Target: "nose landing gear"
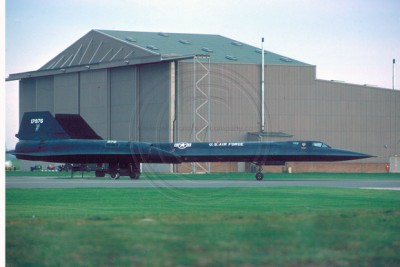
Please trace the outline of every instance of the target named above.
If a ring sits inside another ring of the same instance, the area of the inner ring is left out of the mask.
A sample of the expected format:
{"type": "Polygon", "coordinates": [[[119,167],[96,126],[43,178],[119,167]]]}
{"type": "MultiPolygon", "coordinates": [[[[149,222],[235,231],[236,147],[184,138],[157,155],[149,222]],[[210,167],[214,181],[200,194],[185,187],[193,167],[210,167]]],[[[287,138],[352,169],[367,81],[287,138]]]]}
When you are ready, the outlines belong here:
{"type": "Polygon", "coordinates": [[[257,163],[256,166],[256,180],[260,181],[263,180],[264,176],[262,172],[262,165],[261,163],[257,163]]]}
{"type": "Polygon", "coordinates": [[[258,181],[262,181],[260,180],[264,179],[264,174],[262,173],[262,169],[263,163],[258,162],[254,162],[254,163],[256,166],[256,180],[258,181]]]}
{"type": "Polygon", "coordinates": [[[109,165],[108,172],[111,178],[111,179],[116,180],[120,178],[120,167],[118,163],[109,163],[109,165]]]}
{"type": "Polygon", "coordinates": [[[116,180],[120,178],[120,174],[117,170],[116,172],[110,172],[110,175],[111,179],[116,180]]]}

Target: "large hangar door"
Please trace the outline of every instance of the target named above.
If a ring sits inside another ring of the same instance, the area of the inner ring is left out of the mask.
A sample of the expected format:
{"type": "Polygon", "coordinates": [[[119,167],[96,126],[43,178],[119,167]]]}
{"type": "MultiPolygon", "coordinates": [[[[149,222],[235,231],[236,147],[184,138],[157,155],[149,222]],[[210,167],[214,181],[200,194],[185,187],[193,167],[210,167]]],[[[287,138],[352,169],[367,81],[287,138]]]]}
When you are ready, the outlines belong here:
{"type": "Polygon", "coordinates": [[[49,76],[45,77],[40,77],[36,78],[36,109],[39,111],[43,111],[41,110],[48,111],[54,113],[54,98],[53,81],[53,77],[49,76]]]}
{"type": "Polygon", "coordinates": [[[170,89],[170,64],[168,63],[162,63],[145,65],[141,67],[139,72],[140,78],[139,87],[140,85],[140,125],[139,129],[140,133],[140,141],[149,142],[170,142],[170,117],[170,111],[171,100],[170,89]]]}
{"type": "Polygon", "coordinates": [[[40,111],[49,111],[54,113],[54,108],[55,104],[54,101],[53,78],[52,76],[48,76],[44,77],[40,77],[28,79],[22,79],[20,82],[20,92],[19,97],[20,105],[19,109],[20,115],[20,121],[25,112],[40,111]]]}
{"type": "Polygon", "coordinates": [[[54,75],[54,113],[65,114],[79,114],[79,73],[67,73],[69,74],[54,75]]]}
{"type": "Polygon", "coordinates": [[[109,120],[108,111],[108,69],[98,70],[93,71],[81,72],[80,81],[80,114],[96,132],[100,136],[105,139],[109,139],[108,130],[108,124],[109,120]]]}
{"type": "Polygon", "coordinates": [[[19,109],[19,121],[21,121],[22,117],[25,112],[36,111],[36,80],[33,78],[29,79],[24,79],[20,80],[19,85],[19,104],[20,102],[19,109]]]}
{"type": "MultiPolygon", "coordinates": [[[[139,127],[140,141],[147,142],[170,142],[172,137],[170,136],[172,124],[170,126],[171,116],[171,104],[172,100],[171,87],[171,72],[170,63],[164,63],[152,64],[141,66],[139,70],[139,90],[140,116],[139,127]]],[[[172,165],[166,164],[143,164],[143,172],[172,172],[172,165]]]]}
{"type": "Polygon", "coordinates": [[[110,76],[110,81],[111,87],[110,91],[111,95],[111,139],[122,140],[127,140],[138,141],[138,106],[137,95],[138,97],[137,88],[137,68],[132,66],[127,67],[111,69],[110,76]]]}

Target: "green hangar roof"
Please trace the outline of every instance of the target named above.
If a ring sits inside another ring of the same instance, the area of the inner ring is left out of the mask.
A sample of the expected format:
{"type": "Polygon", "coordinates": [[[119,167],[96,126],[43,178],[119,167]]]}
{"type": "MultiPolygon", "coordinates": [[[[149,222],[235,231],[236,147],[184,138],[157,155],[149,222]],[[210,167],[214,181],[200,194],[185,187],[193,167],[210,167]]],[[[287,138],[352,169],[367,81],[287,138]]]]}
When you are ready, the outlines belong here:
{"type": "MultiPolygon", "coordinates": [[[[206,54],[210,56],[212,62],[224,63],[229,62],[261,64],[261,49],[250,45],[218,35],[204,34],[163,33],[126,31],[102,30],[96,30],[99,32],[117,39],[123,41],[139,46],[153,53],[161,55],[164,57],[173,56],[182,56],[206,54]]],[[[277,54],[265,51],[265,63],[273,65],[285,65],[289,64],[294,65],[309,65],[302,62],[277,54]]]]}
{"type": "MultiPolygon", "coordinates": [[[[190,59],[196,56],[205,55],[209,56],[212,63],[261,64],[261,49],[250,45],[218,35],[204,34],[194,34],[151,32],[123,31],[104,30],[92,30],[90,31],[44,65],[38,70],[15,74],[11,74],[6,80],[10,81],[25,78],[42,76],[79,71],[107,68],[130,65],[153,63],[165,61],[190,59]]],[[[265,51],[265,65],[285,65],[308,66],[311,65],[280,55],[265,51]]]]}

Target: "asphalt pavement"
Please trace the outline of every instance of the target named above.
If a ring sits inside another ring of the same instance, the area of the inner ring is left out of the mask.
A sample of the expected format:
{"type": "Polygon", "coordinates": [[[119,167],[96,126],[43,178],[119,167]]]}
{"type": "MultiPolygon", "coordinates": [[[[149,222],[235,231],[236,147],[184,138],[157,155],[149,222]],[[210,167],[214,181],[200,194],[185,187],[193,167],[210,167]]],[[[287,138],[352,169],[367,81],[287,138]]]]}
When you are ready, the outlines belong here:
{"type": "Polygon", "coordinates": [[[75,178],[71,179],[56,177],[28,177],[23,176],[19,177],[6,177],[6,188],[231,188],[240,187],[244,188],[253,187],[319,187],[342,188],[384,189],[391,190],[400,190],[400,180],[381,179],[371,180],[372,179],[364,180],[339,179],[303,180],[299,179],[293,180],[272,180],[264,179],[263,181],[249,180],[158,180],[149,179],[129,180],[112,180],[108,178],[101,179],[95,178],[75,178]]]}

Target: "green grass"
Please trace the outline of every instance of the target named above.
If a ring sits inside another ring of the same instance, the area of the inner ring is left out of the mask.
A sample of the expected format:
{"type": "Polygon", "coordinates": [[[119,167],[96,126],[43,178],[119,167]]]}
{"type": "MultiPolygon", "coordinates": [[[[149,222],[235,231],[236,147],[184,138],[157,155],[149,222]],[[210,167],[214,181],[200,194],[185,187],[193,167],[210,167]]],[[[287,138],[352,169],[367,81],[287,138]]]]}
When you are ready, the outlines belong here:
{"type": "Polygon", "coordinates": [[[400,192],[351,189],[299,188],[249,188],[193,189],[168,188],[164,189],[6,189],[6,254],[7,266],[400,266],[400,192]]]}
{"type": "MultiPolygon", "coordinates": [[[[286,173],[264,173],[264,179],[269,180],[281,180],[304,179],[312,180],[327,179],[400,179],[400,173],[294,173],[290,174],[286,173]]],[[[255,174],[247,172],[247,173],[233,172],[235,173],[222,173],[200,174],[179,174],[157,173],[142,173],[140,179],[183,180],[250,180],[255,179],[255,174]]],[[[70,172],[46,172],[36,171],[32,172],[28,171],[6,171],[6,177],[13,177],[23,176],[38,177],[43,176],[48,177],[63,178],[67,179],[72,177],[70,172]]],[[[94,172],[83,172],[83,179],[109,179],[108,175],[104,178],[96,178],[94,172]]],[[[72,178],[82,178],[82,172],[75,172],[72,178]]],[[[129,180],[129,177],[121,177],[120,179],[129,180]]]]}

